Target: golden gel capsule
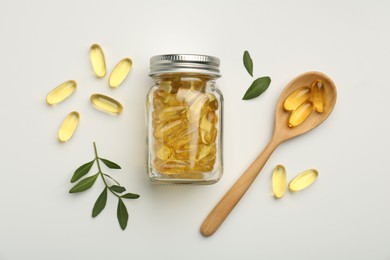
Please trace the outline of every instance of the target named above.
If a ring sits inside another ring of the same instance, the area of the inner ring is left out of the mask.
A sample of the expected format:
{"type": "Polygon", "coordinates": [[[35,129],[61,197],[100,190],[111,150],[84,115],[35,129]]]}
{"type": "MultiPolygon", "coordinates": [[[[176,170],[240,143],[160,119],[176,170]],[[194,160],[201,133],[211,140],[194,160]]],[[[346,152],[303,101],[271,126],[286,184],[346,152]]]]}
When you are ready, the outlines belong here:
{"type": "Polygon", "coordinates": [[[116,65],[111,74],[109,79],[109,83],[110,87],[118,87],[124,80],[126,78],[132,67],[132,60],[128,58],[124,58],[116,65]]]}
{"type": "Polygon", "coordinates": [[[326,95],[325,84],[321,80],[317,80],[313,82],[312,87],[312,100],[315,110],[320,113],[323,113],[325,108],[326,102],[326,95]]]}
{"type": "Polygon", "coordinates": [[[306,188],[314,182],[318,176],[318,171],[314,169],[310,169],[301,173],[294,178],[289,184],[289,190],[294,192],[302,190],[306,188]]]}
{"type": "Polygon", "coordinates": [[[299,107],[301,104],[309,100],[311,95],[311,91],[309,87],[305,86],[305,87],[298,88],[298,89],[288,96],[284,103],[284,109],[288,111],[292,111],[299,107]]]}
{"type": "Polygon", "coordinates": [[[101,48],[98,44],[93,44],[90,48],[90,58],[93,69],[95,73],[98,78],[103,78],[106,74],[106,64],[104,54],[101,48]]]}
{"type": "Polygon", "coordinates": [[[307,101],[301,105],[291,113],[288,124],[289,124],[289,127],[295,127],[299,125],[311,114],[313,110],[313,106],[311,102],[307,101]]]}
{"type": "Polygon", "coordinates": [[[155,138],[162,138],[166,137],[175,133],[180,129],[182,125],[182,121],[181,120],[177,120],[175,121],[167,123],[169,124],[163,125],[163,124],[159,126],[155,129],[154,134],[155,138]]]}
{"type": "Polygon", "coordinates": [[[58,138],[61,142],[65,142],[69,140],[71,138],[75,131],[78,125],[80,116],[79,117],[79,113],[75,111],[72,112],[68,114],[68,115],[63,122],[58,132],[58,138]]]}
{"type": "Polygon", "coordinates": [[[93,94],[90,99],[95,108],[102,111],[113,115],[117,115],[121,113],[123,111],[123,107],[121,103],[110,97],[100,94],[93,94]]]}
{"type": "Polygon", "coordinates": [[[164,160],[168,160],[172,155],[172,150],[168,147],[164,145],[156,145],[155,149],[156,151],[156,158],[157,158],[164,161],[164,160]]]}
{"type": "Polygon", "coordinates": [[[209,109],[213,111],[216,111],[218,108],[218,100],[217,100],[215,95],[213,94],[207,94],[210,99],[209,104],[209,109]]]}
{"type": "Polygon", "coordinates": [[[47,96],[46,99],[47,103],[51,105],[59,103],[64,100],[72,94],[75,90],[77,86],[77,84],[74,80],[70,80],[61,84],[50,92],[47,96]]]}
{"type": "Polygon", "coordinates": [[[286,188],[286,172],[285,167],[281,165],[277,165],[274,170],[272,176],[272,188],[275,198],[282,198],[285,192],[286,188]]]}
{"type": "Polygon", "coordinates": [[[180,106],[175,106],[171,107],[167,107],[159,109],[154,110],[152,114],[153,119],[161,121],[172,121],[176,120],[182,116],[183,112],[185,112],[185,108],[180,106]]]}

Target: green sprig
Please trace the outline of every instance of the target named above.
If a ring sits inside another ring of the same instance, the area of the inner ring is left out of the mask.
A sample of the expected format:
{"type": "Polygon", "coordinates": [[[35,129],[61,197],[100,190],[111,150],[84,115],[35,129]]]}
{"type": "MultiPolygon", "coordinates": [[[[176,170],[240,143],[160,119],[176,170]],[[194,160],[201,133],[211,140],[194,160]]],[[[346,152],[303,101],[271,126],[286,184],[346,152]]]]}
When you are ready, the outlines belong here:
{"type": "MultiPolygon", "coordinates": [[[[247,100],[252,99],[259,96],[266,91],[269,86],[271,82],[271,78],[267,76],[263,77],[261,77],[254,80],[244,95],[242,99],[247,100]]],[[[253,62],[250,55],[248,51],[245,51],[243,57],[243,62],[244,66],[250,75],[253,77],[253,62]]]]}
{"type": "Polygon", "coordinates": [[[71,179],[71,184],[79,180],[80,180],[69,192],[74,193],[82,192],[91,188],[96,181],[96,179],[100,176],[105,186],[102,192],[97,199],[92,210],[92,217],[96,217],[102,212],[106,205],[107,199],[107,191],[109,190],[112,194],[118,198],[117,218],[120,226],[124,231],[127,227],[128,217],[128,212],[126,207],[122,199],[138,199],[140,195],[132,193],[127,193],[123,195],[119,195],[126,191],[126,188],[122,186],[113,178],[109,175],[103,172],[101,168],[100,161],[109,168],[112,169],[121,169],[121,167],[116,163],[106,159],[99,157],[96,146],[95,142],[93,142],[95,157],[92,161],[86,163],[77,168],[73,175],[71,179]],[[91,176],[85,178],[81,180],[80,179],[89,173],[92,167],[95,162],[97,163],[98,172],[91,176]],[[106,177],[110,179],[117,185],[108,185],[107,181],[105,178],[106,177]]]}

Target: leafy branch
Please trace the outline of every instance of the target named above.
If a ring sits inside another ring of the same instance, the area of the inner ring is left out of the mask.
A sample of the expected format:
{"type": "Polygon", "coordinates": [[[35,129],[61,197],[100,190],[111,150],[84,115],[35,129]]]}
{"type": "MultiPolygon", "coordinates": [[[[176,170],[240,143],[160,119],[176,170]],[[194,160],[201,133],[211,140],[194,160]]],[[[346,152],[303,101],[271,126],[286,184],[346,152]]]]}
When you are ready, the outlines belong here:
{"type": "Polygon", "coordinates": [[[118,181],[102,171],[100,163],[101,162],[109,168],[112,169],[122,169],[119,165],[109,160],[99,157],[96,146],[95,142],[93,142],[95,157],[92,161],[86,163],[77,168],[73,175],[71,179],[71,183],[78,182],[76,181],[81,180],[68,192],[75,193],[82,192],[91,188],[96,181],[96,179],[100,176],[105,186],[102,192],[97,199],[94,205],[92,212],[92,217],[96,217],[102,212],[106,205],[107,199],[107,192],[109,191],[118,198],[117,217],[120,227],[124,230],[126,229],[128,221],[128,212],[126,207],[122,199],[138,199],[140,196],[137,194],[132,193],[128,193],[122,194],[126,191],[125,187],[121,186],[118,181]],[[91,169],[96,161],[98,172],[93,175],[80,180],[82,178],[89,173],[91,169]],[[105,177],[106,177],[113,181],[116,185],[109,185],[105,177]]]}

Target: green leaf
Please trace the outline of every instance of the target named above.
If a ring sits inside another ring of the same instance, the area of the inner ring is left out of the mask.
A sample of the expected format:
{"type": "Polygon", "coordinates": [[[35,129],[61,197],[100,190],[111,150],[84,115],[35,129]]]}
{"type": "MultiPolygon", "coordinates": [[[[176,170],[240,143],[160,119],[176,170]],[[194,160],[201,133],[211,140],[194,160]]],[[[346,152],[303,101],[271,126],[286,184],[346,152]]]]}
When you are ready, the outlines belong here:
{"type": "Polygon", "coordinates": [[[73,183],[77,181],[82,177],[88,173],[92,167],[95,161],[96,160],[93,160],[89,162],[82,165],[78,168],[76,170],[73,175],[71,179],[71,183],[73,183]]]}
{"type": "Polygon", "coordinates": [[[118,193],[121,193],[127,190],[124,188],[124,187],[116,185],[113,185],[109,187],[110,190],[118,193]]]}
{"type": "Polygon", "coordinates": [[[253,77],[253,62],[248,51],[245,51],[243,57],[243,62],[245,67],[249,74],[253,77]]]}
{"type": "Polygon", "coordinates": [[[127,193],[121,196],[122,198],[131,199],[137,199],[141,196],[140,195],[131,193],[127,193]]]}
{"type": "Polygon", "coordinates": [[[92,213],[92,217],[95,217],[99,215],[101,211],[105,208],[107,200],[107,186],[100,195],[96,201],[94,205],[92,213]]]}
{"type": "Polygon", "coordinates": [[[121,169],[121,167],[117,164],[113,162],[106,159],[100,158],[99,158],[108,168],[115,169],[121,169]]]}
{"type": "Polygon", "coordinates": [[[271,82],[271,81],[270,77],[263,77],[259,78],[254,81],[253,82],[246,92],[243,98],[243,100],[247,100],[252,99],[260,95],[267,90],[271,82]]]}
{"type": "Polygon", "coordinates": [[[84,191],[92,187],[96,180],[99,175],[99,173],[98,173],[94,175],[86,178],[82,180],[73,187],[69,192],[70,193],[75,193],[84,191]]]}
{"type": "Polygon", "coordinates": [[[117,217],[119,224],[123,231],[124,230],[125,230],[127,225],[128,219],[128,212],[126,207],[121,198],[119,198],[117,210],[117,217]]]}

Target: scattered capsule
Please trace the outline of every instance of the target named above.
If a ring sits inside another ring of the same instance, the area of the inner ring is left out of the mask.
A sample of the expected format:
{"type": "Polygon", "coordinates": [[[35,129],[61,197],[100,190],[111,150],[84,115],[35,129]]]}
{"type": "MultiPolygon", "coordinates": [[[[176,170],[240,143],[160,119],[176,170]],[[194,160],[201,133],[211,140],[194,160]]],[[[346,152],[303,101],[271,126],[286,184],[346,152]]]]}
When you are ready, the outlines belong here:
{"type": "Polygon", "coordinates": [[[61,142],[65,142],[69,140],[71,138],[75,131],[78,125],[80,117],[78,112],[74,111],[70,113],[69,113],[63,122],[58,132],[58,138],[61,142]]]}
{"type": "Polygon", "coordinates": [[[286,187],[286,172],[285,167],[281,165],[277,165],[274,170],[272,176],[272,188],[275,198],[282,198],[285,193],[286,187]]]}
{"type": "Polygon", "coordinates": [[[311,102],[309,101],[306,102],[302,104],[296,109],[291,113],[288,124],[289,124],[289,127],[295,127],[299,125],[311,114],[313,110],[313,106],[311,102]]]}
{"type": "Polygon", "coordinates": [[[98,78],[103,78],[106,74],[106,66],[105,57],[101,47],[97,44],[93,44],[90,48],[90,58],[93,69],[95,73],[98,78]]]}
{"type": "Polygon", "coordinates": [[[311,95],[311,91],[309,87],[305,86],[305,87],[298,88],[298,89],[288,96],[284,103],[284,109],[288,111],[293,111],[299,107],[300,105],[309,100],[311,95]]]}
{"type": "Polygon", "coordinates": [[[326,102],[326,91],[324,82],[320,80],[317,80],[313,82],[312,87],[312,100],[315,110],[320,113],[323,113],[325,108],[326,102]]]}
{"type": "Polygon", "coordinates": [[[123,110],[123,107],[121,103],[110,97],[100,94],[93,94],[90,99],[95,108],[96,108],[101,111],[105,112],[109,114],[116,115],[120,114],[123,110]]]}
{"type": "Polygon", "coordinates": [[[75,90],[77,86],[77,84],[74,80],[70,80],[61,84],[50,92],[47,96],[46,99],[47,103],[50,105],[56,104],[61,102],[71,95],[75,90]]]}
{"type": "Polygon", "coordinates": [[[289,184],[289,190],[294,192],[302,190],[306,188],[312,184],[316,179],[318,176],[318,171],[314,169],[310,169],[301,173],[294,178],[289,184]]]}
{"type": "Polygon", "coordinates": [[[132,60],[128,58],[124,58],[116,65],[111,74],[109,79],[109,83],[110,87],[118,87],[124,80],[126,78],[132,67],[132,60]]]}

